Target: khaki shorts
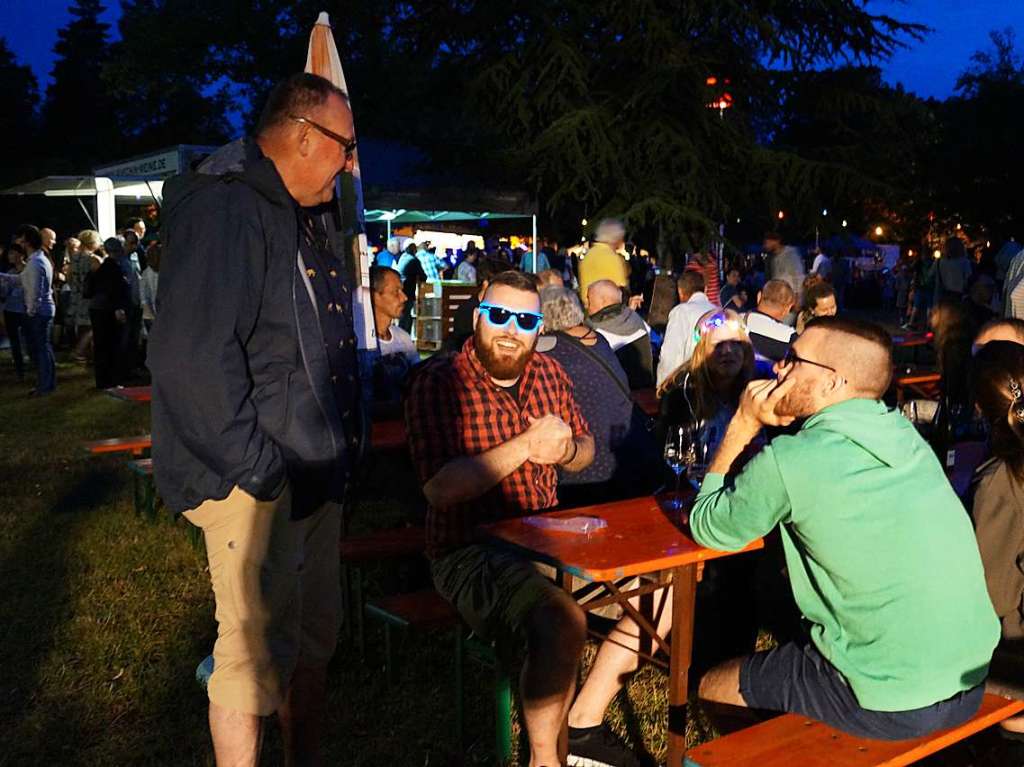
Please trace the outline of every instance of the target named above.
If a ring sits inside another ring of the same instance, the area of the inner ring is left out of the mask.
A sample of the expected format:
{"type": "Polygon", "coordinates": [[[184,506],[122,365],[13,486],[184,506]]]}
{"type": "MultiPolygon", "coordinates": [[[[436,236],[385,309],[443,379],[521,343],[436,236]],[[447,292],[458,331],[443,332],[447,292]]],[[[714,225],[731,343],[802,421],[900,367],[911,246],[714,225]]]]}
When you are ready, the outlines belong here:
{"type": "Polygon", "coordinates": [[[282,704],[295,666],[314,667],[326,666],[334,652],[340,625],[339,542],[341,517],[339,505],[330,502],[305,519],[291,520],[291,492],[287,487],[276,500],[261,503],[236,486],[225,500],[205,502],[183,516],[204,531],[219,634],[213,649],[214,671],[208,682],[209,700],[229,710],[261,716],[272,714],[282,704]]]}

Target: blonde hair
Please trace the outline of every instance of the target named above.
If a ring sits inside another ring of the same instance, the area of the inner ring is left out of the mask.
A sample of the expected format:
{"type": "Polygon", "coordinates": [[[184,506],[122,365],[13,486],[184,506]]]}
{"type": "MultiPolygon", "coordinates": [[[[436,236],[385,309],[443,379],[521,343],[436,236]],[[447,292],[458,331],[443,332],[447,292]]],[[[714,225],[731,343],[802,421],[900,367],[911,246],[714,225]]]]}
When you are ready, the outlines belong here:
{"type": "Polygon", "coordinates": [[[95,251],[102,243],[102,238],[98,232],[90,229],[80,231],[77,237],[82,247],[89,251],[95,251]]]}
{"type": "Polygon", "coordinates": [[[706,332],[702,334],[689,361],[681,365],[667,377],[658,392],[660,397],[675,387],[692,385],[692,398],[689,394],[685,395],[695,417],[699,419],[708,419],[713,417],[718,410],[721,401],[739,392],[754,375],[754,351],[745,327],[736,312],[727,309],[714,311],[702,316],[697,324],[697,328],[705,318],[718,314],[724,315],[727,321],[734,321],[739,325],[735,339],[744,345],[744,364],[740,375],[741,383],[734,391],[728,392],[717,390],[708,363],[717,344],[713,342],[713,332],[706,332]]]}

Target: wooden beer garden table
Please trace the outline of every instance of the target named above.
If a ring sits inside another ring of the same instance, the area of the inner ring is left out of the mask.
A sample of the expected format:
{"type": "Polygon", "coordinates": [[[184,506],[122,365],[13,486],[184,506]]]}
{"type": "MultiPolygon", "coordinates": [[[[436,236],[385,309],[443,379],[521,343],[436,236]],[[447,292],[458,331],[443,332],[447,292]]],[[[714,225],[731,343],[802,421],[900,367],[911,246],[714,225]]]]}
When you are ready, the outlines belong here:
{"type": "MultiPolygon", "coordinates": [[[[740,552],[723,552],[702,547],[689,536],[685,522],[695,491],[689,490],[681,511],[669,509],[652,496],[538,515],[544,517],[594,516],[605,520],[607,528],[588,534],[558,532],[534,526],[524,516],[480,527],[484,536],[498,545],[515,550],[527,558],[553,566],[559,571],[562,585],[567,587],[571,581],[569,575],[588,581],[602,583],[610,595],[580,605],[586,612],[617,603],[636,621],[642,632],[669,656],[668,765],[681,765],[685,751],[686,711],[689,669],[692,653],[694,613],[699,564],[740,552]],[[657,637],[651,620],[627,603],[627,599],[651,593],[672,586],[672,627],[667,641],[657,637]],[[621,590],[615,582],[629,576],[659,576],[628,591],[621,590]]],[[[763,542],[757,539],[742,551],[761,549],[763,542]]],[[[640,655],[660,665],[666,665],[641,651],[640,655]]]]}

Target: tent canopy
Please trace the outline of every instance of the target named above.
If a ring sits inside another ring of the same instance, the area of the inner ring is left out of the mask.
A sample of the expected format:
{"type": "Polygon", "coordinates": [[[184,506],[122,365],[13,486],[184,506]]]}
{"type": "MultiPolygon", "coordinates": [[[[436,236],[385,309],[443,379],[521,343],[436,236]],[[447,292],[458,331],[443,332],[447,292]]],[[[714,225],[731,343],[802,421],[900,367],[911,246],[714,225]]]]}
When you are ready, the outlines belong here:
{"type": "MultiPolygon", "coordinates": [[[[479,181],[428,168],[425,156],[415,148],[398,142],[366,138],[359,143],[367,223],[394,225],[490,221],[506,219],[532,219],[536,212],[536,203],[522,190],[495,189],[479,181]]],[[[164,180],[216,150],[212,147],[180,145],[97,169],[94,175],[48,176],[0,191],[0,195],[40,195],[51,197],[95,198],[98,228],[105,237],[114,234],[114,204],[161,204],[164,180]]]]}
{"type": "Polygon", "coordinates": [[[48,197],[95,197],[97,193],[110,192],[117,198],[126,198],[143,203],[159,202],[162,196],[163,180],[141,180],[137,178],[120,177],[110,178],[94,176],[47,176],[27,183],[0,190],[0,194],[21,196],[28,195],[42,195],[48,197]]]}
{"type": "Polygon", "coordinates": [[[488,211],[447,211],[407,210],[403,208],[389,210],[377,209],[366,209],[366,223],[389,223],[393,225],[448,222],[512,219],[529,219],[533,215],[529,213],[495,213],[488,211]]]}

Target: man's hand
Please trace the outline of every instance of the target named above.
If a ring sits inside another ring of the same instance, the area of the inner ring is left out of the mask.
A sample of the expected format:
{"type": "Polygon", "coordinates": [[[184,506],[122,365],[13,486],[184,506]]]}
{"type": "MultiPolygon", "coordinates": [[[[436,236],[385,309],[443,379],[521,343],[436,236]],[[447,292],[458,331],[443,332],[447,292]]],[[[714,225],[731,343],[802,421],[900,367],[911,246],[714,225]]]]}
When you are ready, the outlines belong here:
{"type": "Polygon", "coordinates": [[[529,461],[540,465],[559,464],[569,452],[573,438],[572,429],[558,417],[553,415],[546,415],[538,419],[527,416],[531,424],[525,433],[528,443],[529,461]]]}
{"type": "Polygon", "coordinates": [[[753,381],[748,384],[741,397],[737,414],[750,426],[758,429],[762,426],[787,426],[795,420],[793,416],[779,415],[775,412],[778,404],[794,386],[796,382],[787,378],[781,381],[770,379],[753,381]]]}
{"type": "Polygon", "coordinates": [[[636,311],[640,309],[644,302],[644,298],[642,294],[641,294],[631,296],[628,300],[628,305],[631,310],[636,311]]]}
{"type": "Polygon", "coordinates": [[[120,323],[125,323],[127,318],[125,310],[120,309],[116,309],[115,312],[115,316],[116,320],[120,323]]]}

